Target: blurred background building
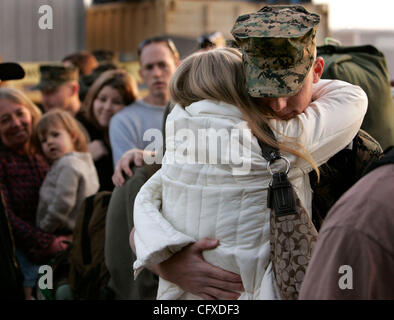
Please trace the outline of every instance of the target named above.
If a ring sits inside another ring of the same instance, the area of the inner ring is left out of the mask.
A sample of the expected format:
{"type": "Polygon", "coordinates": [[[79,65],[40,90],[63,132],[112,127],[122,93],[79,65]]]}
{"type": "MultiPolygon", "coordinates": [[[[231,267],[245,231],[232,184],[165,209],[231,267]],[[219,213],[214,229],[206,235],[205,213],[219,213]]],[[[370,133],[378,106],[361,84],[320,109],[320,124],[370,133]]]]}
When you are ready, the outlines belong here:
{"type": "Polygon", "coordinates": [[[60,60],[67,54],[81,49],[85,47],[85,9],[84,0],[0,0],[0,55],[5,60],[10,61],[55,61],[60,60]],[[38,9],[44,5],[49,5],[52,9],[53,17],[53,30],[41,30],[38,23],[41,16],[38,9]]]}
{"type": "Polygon", "coordinates": [[[312,6],[311,1],[289,0],[291,1],[275,0],[262,1],[230,0],[0,0],[0,55],[4,60],[29,61],[59,61],[67,54],[84,49],[92,50],[104,49],[117,51],[121,60],[132,60],[136,58],[136,51],[138,43],[145,38],[158,35],[168,35],[173,37],[182,57],[197,49],[197,38],[203,34],[218,31],[222,32],[226,39],[231,39],[230,29],[238,15],[258,10],[265,3],[306,3],[311,9],[323,15],[323,22],[322,33],[326,33],[328,29],[326,9],[322,6],[312,6]],[[38,22],[40,18],[39,8],[44,5],[49,5],[53,10],[53,30],[43,30],[39,28],[38,22]]]}
{"type": "MultiPolygon", "coordinates": [[[[324,38],[328,36],[336,38],[344,45],[353,45],[370,44],[375,46],[385,54],[388,64],[391,79],[394,79],[394,27],[390,30],[372,30],[352,28],[340,29],[333,29],[330,24],[331,18],[343,15],[347,20],[358,15],[361,8],[366,6],[368,11],[376,7],[375,2],[392,2],[392,0],[359,1],[351,0],[342,1],[338,0],[268,0],[264,1],[252,0],[47,0],[0,0],[0,56],[5,61],[17,61],[22,63],[28,74],[23,84],[27,87],[38,78],[38,63],[45,61],[59,61],[68,54],[86,49],[91,51],[104,49],[116,52],[119,60],[138,79],[137,48],[138,43],[149,36],[167,35],[172,37],[180,52],[182,58],[198,49],[198,38],[202,35],[218,31],[222,33],[225,39],[232,39],[230,31],[235,19],[242,14],[256,11],[265,4],[282,4],[286,3],[303,4],[310,11],[320,14],[321,22],[318,32],[318,44],[322,46],[324,38]],[[38,9],[44,5],[49,5],[53,10],[53,29],[41,30],[38,23],[41,16],[38,9]],[[335,1],[340,7],[332,6],[335,1]],[[358,4],[349,7],[350,2],[358,4]],[[341,9],[346,4],[346,9],[341,9]]],[[[383,6],[379,6],[380,14],[386,11],[383,6]]],[[[370,22],[371,15],[363,19],[370,22]]]]}

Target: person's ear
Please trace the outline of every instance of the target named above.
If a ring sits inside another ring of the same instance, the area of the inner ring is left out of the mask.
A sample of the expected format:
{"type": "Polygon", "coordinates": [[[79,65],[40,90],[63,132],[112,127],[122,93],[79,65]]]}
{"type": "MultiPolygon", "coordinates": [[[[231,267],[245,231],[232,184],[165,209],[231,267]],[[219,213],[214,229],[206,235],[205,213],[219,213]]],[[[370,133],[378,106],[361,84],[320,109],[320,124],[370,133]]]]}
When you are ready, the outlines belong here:
{"type": "Polygon", "coordinates": [[[70,84],[71,91],[71,95],[73,96],[76,95],[74,94],[79,95],[79,88],[80,88],[78,83],[76,82],[74,82],[70,84]]]}
{"type": "Polygon", "coordinates": [[[324,68],[324,59],[321,57],[317,57],[313,65],[313,83],[317,83],[320,79],[322,75],[324,68]]]}
{"type": "Polygon", "coordinates": [[[144,83],[144,78],[142,72],[142,67],[140,67],[138,71],[138,73],[140,77],[142,83],[144,83]]]}

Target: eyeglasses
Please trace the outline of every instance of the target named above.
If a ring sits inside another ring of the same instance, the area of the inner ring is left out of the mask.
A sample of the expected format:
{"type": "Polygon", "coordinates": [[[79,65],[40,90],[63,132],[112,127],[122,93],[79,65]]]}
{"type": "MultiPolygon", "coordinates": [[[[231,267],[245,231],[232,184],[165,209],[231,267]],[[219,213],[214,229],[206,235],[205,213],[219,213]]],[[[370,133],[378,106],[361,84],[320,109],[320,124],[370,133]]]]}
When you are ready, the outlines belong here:
{"type": "Polygon", "coordinates": [[[152,43],[156,43],[165,42],[172,53],[176,59],[179,59],[179,53],[174,43],[170,38],[163,36],[160,36],[156,37],[148,38],[140,42],[138,46],[138,57],[142,56],[141,55],[142,49],[146,46],[152,43]]]}

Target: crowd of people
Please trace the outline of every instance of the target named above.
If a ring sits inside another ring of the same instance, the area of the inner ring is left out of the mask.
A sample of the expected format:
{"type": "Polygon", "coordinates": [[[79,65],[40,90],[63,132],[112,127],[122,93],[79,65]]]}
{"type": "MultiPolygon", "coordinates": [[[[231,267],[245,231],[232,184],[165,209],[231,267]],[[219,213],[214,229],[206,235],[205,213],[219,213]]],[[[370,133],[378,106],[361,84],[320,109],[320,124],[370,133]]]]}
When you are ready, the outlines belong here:
{"type": "MultiPolygon", "coordinates": [[[[60,63],[40,65],[40,82],[33,88],[41,91],[41,105],[37,106],[22,92],[5,85],[0,88],[0,187],[3,213],[8,220],[10,235],[10,259],[14,258],[23,275],[18,286],[8,292],[10,297],[38,298],[36,291],[40,265],[49,264],[56,255],[73,245],[73,232],[85,199],[102,191],[112,192],[106,215],[104,257],[110,280],[104,285],[119,299],[394,299],[394,243],[392,235],[394,224],[391,205],[388,200],[392,191],[393,166],[376,140],[363,147],[363,166],[352,172],[351,183],[339,186],[337,176],[349,176],[329,160],[353,149],[368,106],[368,97],[359,86],[339,80],[323,80],[324,60],[316,54],[316,33],[321,18],[298,5],[283,6],[266,6],[257,12],[239,16],[231,31],[235,40],[226,44],[219,32],[201,36],[199,50],[181,61],[173,41],[167,37],[154,37],[142,41],[138,47],[139,73],[148,93],[141,98],[136,79],[118,66],[110,52],[81,52],[68,55],[60,63]],[[323,195],[336,205],[331,208],[320,208],[317,200],[320,196],[319,181],[328,182],[334,192],[323,195]],[[343,286],[340,282],[342,265],[350,267],[354,276],[343,286]],[[372,171],[378,160],[387,165],[372,171]],[[236,152],[242,166],[231,159],[236,152]]],[[[0,64],[0,80],[16,78],[20,69],[0,64]]]]}

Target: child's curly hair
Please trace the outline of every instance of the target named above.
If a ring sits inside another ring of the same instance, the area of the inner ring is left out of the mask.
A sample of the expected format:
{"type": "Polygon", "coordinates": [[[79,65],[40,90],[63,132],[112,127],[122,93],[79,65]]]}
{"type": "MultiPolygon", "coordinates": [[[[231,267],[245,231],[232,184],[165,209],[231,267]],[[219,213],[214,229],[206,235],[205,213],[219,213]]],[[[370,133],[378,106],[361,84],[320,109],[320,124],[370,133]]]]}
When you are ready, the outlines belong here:
{"type": "Polygon", "coordinates": [[[78,123],[69,112],[59,109],[53,109],[43,115],[37,124],[35,129],[33,133],[33,144],[36,151],[37,152],[42,155],[45,156],[42,149],[40,138],[46,135],[50,127],[54,127],[61,128],[67,131],[73,139],[74,145],[74,150],[80,152],[88,152],[87,142],[87,138],[83,130],[84,130],[81,124],[78,123]]]}

